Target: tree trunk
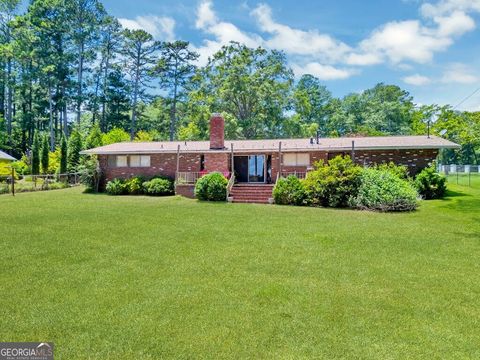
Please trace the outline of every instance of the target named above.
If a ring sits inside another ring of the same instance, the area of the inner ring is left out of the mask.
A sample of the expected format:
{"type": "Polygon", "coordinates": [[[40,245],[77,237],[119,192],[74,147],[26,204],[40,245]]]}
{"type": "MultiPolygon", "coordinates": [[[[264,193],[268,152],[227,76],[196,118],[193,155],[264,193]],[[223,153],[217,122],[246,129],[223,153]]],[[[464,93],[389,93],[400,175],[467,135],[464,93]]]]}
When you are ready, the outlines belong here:
{"type": "Polygon", "coordinates": [[[170,141],[173,141],[175,136],[176,122],[176,114],[177,90],[177,85],[175,84],[171,110],[170,115],[170,141]]]}
{"type": "Polygon", "coordinates": [[[136,110],[137,105],[138,89],[138,82],[136,79],[134,89],[134,93],[132,107],[131,130],[130,128],[130,140],[133,141],[135,135],[136,115],[137,117],[136,110]]]}
{"type": "Polygon", "coordinates": [[[6,111],[7,129],[8,143],[11,144],[12,142],[11,136],[12,134],[12,125],[13,103],[13,94],[11,81],[12,63],[10,57],[7,61],[7,75],[6,79],[7,91],[7,107],[6,111]]]}
{"type": "Polygon", "coordinates": [[[81,118],[81,111],[83,91],[82,83],[83,81],[83,72],[84,50],[84,42],[82,41],[79,47],[79,54],[78,73],[78,77],[77,82],[78,80],[77,97],[77,123],[80,124],[81,118]]]}
{"type": "Polygon", "coordinates": [[[95,87],[93,104],[92,115],[92,124],[95,124],[96,120],[96,116],[98,112],[97,110],[98,100],[98,94],[100,86],[100,77],[101,69],[99,73],[95,82],[95,87]]]}
{"type": "Polygon", "coordinates": [[[173,92],[172,105],[170,115],[170,141],[173,141],[175,136],[176,122],[176,106],[177,100],[178,78],[178,59],[175,60],[174,83],[174,88],[173,92]]]}
{"type": "Polygon", "coordinates": [[[109,60],[110,56],[110,52],[108,49],[107,52],[105,56],[105,65],[103,78],[102,93],[102,105],[101,116],[100,127],[102,131],[106,131],[106,123],[105,125],[106,119],[106,94],[108,82],[108,73],[110,64],[109,60]]]}
{"type": "Polygon", "coordinates": [[[132,116],[131,123],[130,136],[130,140],[133,141],[135,134],[136,119],[137,115],[136,112],[138,96],[139,87],[140,75],[140,53],[141,49],[139,48],[137,52],[136,67],[135,79],[134,88],[134,92],[132,108],[132,116]]]}
{"type": "Polygon", "coordinates": [[[55,142],[54,130],[53,115],[53,100],[50,82],[49,83],[48,87],[49,105],[49,121],[50,141],[50,150],[54,152],[55,142]]]}

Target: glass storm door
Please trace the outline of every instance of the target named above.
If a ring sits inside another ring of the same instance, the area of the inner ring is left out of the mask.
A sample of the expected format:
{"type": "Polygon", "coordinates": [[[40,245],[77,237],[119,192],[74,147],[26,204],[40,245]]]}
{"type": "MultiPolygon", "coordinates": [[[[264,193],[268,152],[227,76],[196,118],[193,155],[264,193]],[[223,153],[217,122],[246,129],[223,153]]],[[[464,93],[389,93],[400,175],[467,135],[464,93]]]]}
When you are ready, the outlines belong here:
{"type": "Polygon", "coordinates": [[[263,155],[252,155],[247,159],[249,160],[248,165],[248,181],[251,182],[261,182],[261,183],[265,182],[265,156],[263,155]]]}

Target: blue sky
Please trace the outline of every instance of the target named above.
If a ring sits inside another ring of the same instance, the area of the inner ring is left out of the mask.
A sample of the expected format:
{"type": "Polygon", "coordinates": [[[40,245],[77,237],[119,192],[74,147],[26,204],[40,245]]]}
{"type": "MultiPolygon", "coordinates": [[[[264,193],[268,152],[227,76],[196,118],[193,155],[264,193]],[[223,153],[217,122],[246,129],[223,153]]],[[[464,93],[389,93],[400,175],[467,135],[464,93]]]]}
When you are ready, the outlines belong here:
{"type": "MultiPolygon", "coordinates": [[[[419,104],[435,103],[456,105],[480,86],[480,31],[477,24],[480,20],[480,0],[371,0],[275,1],[271,0],[260,2],[251,1],[189,0],[137,0],[133,1],[115,0],[102,1],[111,15],[117,16],[125,27],[146,29],[160,40],[184,39],[191,42],[193,48],[200,53],[202,63],[223,44],[231,40],[243,42],[250,46],[260,46],[284,51],[297,77],[304,73],[310,73],[320,78],[336,97],[371,87],[380,82],[396,84],[408,90],[419,104]]],[[[480,90],[458,108],[467,110],[480,110],[480,90]]]]}

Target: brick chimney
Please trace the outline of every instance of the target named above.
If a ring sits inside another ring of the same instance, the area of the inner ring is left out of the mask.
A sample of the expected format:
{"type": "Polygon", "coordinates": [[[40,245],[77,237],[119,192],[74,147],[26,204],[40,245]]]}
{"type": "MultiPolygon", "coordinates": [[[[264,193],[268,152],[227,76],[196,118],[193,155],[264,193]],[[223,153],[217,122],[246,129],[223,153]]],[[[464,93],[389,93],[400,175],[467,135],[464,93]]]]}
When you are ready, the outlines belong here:
{"type": "Polygon", "coordinates": [[[210,149],[224,149],[224,119],[221,114],[217,113],[213,113],[210,122],[210,149]]]}

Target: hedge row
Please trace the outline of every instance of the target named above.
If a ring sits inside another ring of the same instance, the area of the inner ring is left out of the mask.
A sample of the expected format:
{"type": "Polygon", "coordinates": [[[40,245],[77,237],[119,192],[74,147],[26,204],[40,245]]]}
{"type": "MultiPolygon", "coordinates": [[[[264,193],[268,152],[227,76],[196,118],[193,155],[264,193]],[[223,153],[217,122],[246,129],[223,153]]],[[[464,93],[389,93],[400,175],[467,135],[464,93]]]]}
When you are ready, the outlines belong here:
{"type": "Polygon", "coordinates": [[[147,181],[141,177],[133,177],[129,179],[118,179],[118,178],[108,182],[106,186],[106,192],[111,195],[142,195],[161,196],[174,195],[174,185],[172,180],[164,177],[156,177],[147,181]]]}
{"type": "Polygon", "coordinates": [[[279,179],[272,193],[276,204],[293,205],[338,207],[345,207],[385,211],[412,211],[419,205],[417,200],[420,196],[426,199],[440,198],[444,196],[446,188],[446,178],[435,172],[434,167],[425,169],[414,179],[409,179],[406,167],[402,166],[397,166],[392,163],[369,168],[363,168],[353,163],[349,156],[338,156],[327,163],[319,162],[304,181],[292,176],[283,179],[279,179]]]}

